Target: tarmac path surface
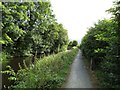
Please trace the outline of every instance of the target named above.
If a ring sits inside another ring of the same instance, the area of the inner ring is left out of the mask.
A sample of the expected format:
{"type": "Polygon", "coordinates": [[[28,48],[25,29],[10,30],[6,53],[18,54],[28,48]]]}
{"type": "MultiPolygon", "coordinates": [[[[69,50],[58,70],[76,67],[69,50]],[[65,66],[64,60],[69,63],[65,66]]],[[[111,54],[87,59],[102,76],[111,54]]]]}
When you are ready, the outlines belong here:
{"type": "Polygon", "coordinates": [[[81,51],[79,51],[71,67],[70,75],[68,76],[68,80],[66,81],[65,88],[93,88],[92,83],[90,80],[90,77],[88,73],[84,63],[82,59],[81,51]]]}

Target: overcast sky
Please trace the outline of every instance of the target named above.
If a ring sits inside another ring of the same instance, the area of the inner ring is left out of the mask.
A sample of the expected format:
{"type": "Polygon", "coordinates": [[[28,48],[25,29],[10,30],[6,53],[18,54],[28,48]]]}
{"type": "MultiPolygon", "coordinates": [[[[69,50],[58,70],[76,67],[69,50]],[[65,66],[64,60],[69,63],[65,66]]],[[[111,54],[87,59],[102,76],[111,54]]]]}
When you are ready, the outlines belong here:
{"type": "Polygon", "coordinates": [[[52,5],[52,9],[54,10],[54,14],[56,15],[56,20],[57,18],[58,22],[63,24],[64,28],[68,30],[68,35],[70,40],[76,40],[80,41],[85,34],[89,27],[94,26],[92,25],[100,19],[107,18],[111,17],[109,16],[111,15],[105,12],[105,11],[111,7],[113,3],[111,3],[115,0],[50,0],[52,5]]]}

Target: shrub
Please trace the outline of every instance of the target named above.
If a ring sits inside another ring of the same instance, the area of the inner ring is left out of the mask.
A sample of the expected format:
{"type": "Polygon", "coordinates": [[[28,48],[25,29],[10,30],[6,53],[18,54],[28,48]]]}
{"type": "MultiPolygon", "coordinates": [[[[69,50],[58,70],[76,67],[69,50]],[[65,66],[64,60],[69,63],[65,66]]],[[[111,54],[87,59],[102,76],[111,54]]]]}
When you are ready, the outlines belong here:
{"type": "Polygon", "coordinates": [[[16,73],[18,74],[14,74],[16,79],[15,81],[15,85],[11,86],[14,88],[40,88],[44,89],[49,88],[60,88],[65,81],[67,75],[69,70],[69,67],[72,63],[78,51],[78,49],[74,49],[69,52],[63,52],[56,54],[51,55],[47,57],[45,57],[41,59],[39,59],[33,64],[29,67],[24,68],[26,69],[21,69],[16,73]]]}

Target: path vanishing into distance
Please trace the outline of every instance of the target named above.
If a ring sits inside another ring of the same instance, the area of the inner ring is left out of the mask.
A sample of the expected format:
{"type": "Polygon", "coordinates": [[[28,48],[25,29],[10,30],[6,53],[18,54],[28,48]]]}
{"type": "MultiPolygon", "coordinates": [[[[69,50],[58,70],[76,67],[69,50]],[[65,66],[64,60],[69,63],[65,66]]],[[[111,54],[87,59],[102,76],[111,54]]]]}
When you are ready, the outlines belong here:
{"type": "Polygon", "coordinates": [[[82,59],[82,55],[80,49],[74,61],[73,62],[72,66],[71,67],[70,75],[69,75],[65,85],[65,88],[93,88],[92,83],[90,80],[90,77],[88,73],[84,63],[82,59]]]}

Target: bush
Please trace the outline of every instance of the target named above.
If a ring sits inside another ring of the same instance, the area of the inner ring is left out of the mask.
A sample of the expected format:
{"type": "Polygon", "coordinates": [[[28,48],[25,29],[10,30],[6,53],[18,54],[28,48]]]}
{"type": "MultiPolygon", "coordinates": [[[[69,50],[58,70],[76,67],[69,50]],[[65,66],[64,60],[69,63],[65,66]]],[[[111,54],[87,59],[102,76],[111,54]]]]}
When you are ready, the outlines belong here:
{"type": "Polygon", "coordinates": [[[99,80],[100,80],[101,86],[106,88],[107,87],[116,88],[120,87],[120,74],[119,70],[120,56],[119,52],[120,50],[118,50],[119,42],[118,43],[119,37],[117,36],[116,27],[117,29],[117,24],[111,19],[109,20],[106,19],[98,21],[98,23],[93,26],[95,27],[91,27],[85,36],[83,37],[80,48],[83,54],[88,61],[93,63],[91,63],[92,70],[99,70],[99,74],[97,75],[99,80]]]}
{"type": "Polygon", "coordinates": [[[47,57],[42,58],[44,59],[39,59],[34,63],[36,64],[32,65],[28,68],[26,67],[25,69],[21,69],[16,73],[18,74],[14,74],[16,79],[15,84],[15,85],[11,87],[16,88],[40,88],[44,89],[49,88],[60,88],[64,82],[68,73],[70,65],[71,65],[78,51],[78,49],[74,49],[69,52],[63,52],[56,54],[51,55],[47,57]]]}

